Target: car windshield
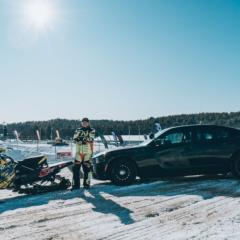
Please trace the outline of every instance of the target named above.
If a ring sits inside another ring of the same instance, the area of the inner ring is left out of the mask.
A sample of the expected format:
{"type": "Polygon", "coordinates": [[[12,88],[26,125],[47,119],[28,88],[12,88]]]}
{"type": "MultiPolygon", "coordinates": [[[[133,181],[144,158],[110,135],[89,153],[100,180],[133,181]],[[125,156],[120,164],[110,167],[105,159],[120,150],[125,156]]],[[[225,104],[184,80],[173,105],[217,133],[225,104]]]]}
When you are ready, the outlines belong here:
{"type": "Polygon", "coordinates": [[[162,130],[155,134],[154,138],[153,139],[149,139],[141,143],[140,146],[147,146],[148,145],[156,139],[163,133],[167,131],[169,129],[166,129],[162,130]]]}

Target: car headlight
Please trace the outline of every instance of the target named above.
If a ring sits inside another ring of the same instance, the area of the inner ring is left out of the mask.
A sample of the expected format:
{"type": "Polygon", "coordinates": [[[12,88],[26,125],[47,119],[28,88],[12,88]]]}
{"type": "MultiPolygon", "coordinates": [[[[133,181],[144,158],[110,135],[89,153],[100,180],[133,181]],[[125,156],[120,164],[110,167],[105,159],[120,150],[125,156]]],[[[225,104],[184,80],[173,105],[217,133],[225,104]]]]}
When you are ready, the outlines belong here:
{"type": "Polygon", "coordinates": [[[96,164],[100,163],[104,161],[105,161],[105,155],[101,155],[95,158],[94,159],[96,164]]]}

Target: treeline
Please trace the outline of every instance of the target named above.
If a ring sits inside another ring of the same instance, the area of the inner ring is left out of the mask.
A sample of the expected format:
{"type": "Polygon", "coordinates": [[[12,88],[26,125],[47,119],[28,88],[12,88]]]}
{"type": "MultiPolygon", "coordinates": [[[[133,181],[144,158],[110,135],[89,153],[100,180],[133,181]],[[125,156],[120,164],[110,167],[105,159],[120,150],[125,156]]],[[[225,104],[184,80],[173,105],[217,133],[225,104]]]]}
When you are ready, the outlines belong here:
{"type": "MultiPolygon", "coordinates": [[[[116,132],[118,134],[125,135],[129,134],[133,135],[142,134],[146,134],[150,133],[155,121],[160,123],[163,128],[167,128],[173,126],[185,125],[192,124],[213,124],[231,126],[240,128],[240,112],[234,112],[230,113],[210,113],[188,114],[177,115],[155,118],[151,118],[143,120],[129,121],[98,120],[92,120],[91,123],[94,128],[101,134],[110,135],[112,131],[116,132]]],[[[81,122],[78,120],[56,119],[55,120],[43,121],[36,121],[16,123],[6,125],[9,139],[14,137],[13,133],[15,129],[19,133],[22,140],[31,140],[36,138],[36,130],[39,130],[41,134],[41,138],[45,140],[48,139],[54,139],[56,135],[56,130],[59,130],[62,138],[67,139],[71,139],[74,133],[75,129],[81,125],[81,122]]],[[[1,134],[3,131],[4,127],[0,126],[1,134]]]]}

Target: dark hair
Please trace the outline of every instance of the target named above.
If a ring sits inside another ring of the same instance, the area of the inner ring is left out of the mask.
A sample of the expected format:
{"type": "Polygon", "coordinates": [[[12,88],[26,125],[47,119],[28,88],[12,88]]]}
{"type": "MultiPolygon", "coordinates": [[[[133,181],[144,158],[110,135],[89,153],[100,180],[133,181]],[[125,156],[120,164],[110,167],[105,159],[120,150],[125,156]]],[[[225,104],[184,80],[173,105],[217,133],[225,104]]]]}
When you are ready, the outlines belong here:
{"type": "Polygon", "coordinates": [[[88,122],[89,124],[90,120],[88,118],[84,118],[83,117],[82,122],[88,122]]]}

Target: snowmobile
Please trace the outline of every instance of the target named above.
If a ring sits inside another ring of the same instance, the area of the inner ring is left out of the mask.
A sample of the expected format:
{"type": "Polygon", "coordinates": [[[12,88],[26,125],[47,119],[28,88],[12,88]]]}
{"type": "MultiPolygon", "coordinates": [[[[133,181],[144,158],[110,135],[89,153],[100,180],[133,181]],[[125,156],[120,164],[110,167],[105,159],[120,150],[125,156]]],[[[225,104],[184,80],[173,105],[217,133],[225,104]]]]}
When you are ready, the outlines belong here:
{"type": "Polygon", "coordinates": [[[65,162],[49,165],[46,156],[38,156],[25,159],[21,161],[15,161],[10,157],[4,154],[0,154],[0,189],[9,189],[16,192],[28,194],[35,194],[67,189],[71,186],[71,182],[67,179],[57,174],[62,170],[62,169],[72,165],[74,162],[65,162]]]}

